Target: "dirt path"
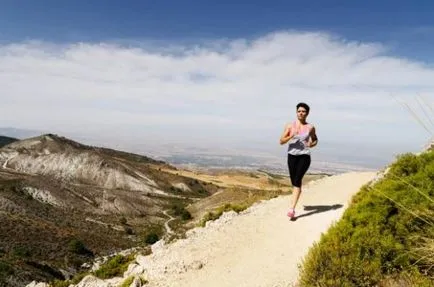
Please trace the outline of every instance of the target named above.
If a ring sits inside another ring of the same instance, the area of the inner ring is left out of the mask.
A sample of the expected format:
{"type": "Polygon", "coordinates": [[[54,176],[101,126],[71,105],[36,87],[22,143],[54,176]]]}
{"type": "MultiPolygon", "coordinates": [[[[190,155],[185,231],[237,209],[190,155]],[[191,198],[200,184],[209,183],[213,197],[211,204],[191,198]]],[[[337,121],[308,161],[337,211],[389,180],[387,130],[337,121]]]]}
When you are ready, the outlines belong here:
{"type": "Polygon", "coordinates": [[[361,186],[374,178],[376,174],[372,172],[355,172],[324,178],[312,183],[304,190],[297,209],[297,217],[296,221],[290,221],[286,216],[290,196],[279,197],[259,204],[238,215],[228,214],[204,228],[197,228],[188,233],[187,238],[165,246],[155,246],[152,255],[138,258],[139,264],[143,266],[150,282],[148,286],[180,286],[191,287],[200,286],[275,287],[292,286],[297,279],[298,273],[297,266],[314,241],[318,240],[322,232],[326,231],[332,222],[340,218],[352,196],[359,190],[361,186]]]}
{"type": "Polygon", "coordinates": [[[165,225],[166,232],[167,234],[172,235],[174,234],[173,230],[171,229],[169,223],[174,220],[175,220],[175,218],[168,214],[168,210],[164,210],[163,213],[168,217],[170,218],[165,222],[164,227],[165,225]]]}

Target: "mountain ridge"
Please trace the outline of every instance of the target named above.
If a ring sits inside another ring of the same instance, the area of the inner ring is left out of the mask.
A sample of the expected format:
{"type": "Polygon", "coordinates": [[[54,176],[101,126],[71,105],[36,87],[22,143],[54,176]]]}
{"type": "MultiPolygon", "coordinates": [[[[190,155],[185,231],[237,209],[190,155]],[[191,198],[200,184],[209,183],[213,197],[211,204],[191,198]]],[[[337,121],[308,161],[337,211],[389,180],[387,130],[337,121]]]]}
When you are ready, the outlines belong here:
{"type": "Polygon", "coordinates": [[[147,249],[146,241],[149,235],[160,239],[165,234],[164,225],[169,218],[164,211],[171,210],[173,206],[185,206],[195,200],[211,195],[219,190],[216,185],[166,172],[164,170],[174,171],[176,168],[164,162],[144,156],[106,148],[88,146],[54,134],[44,134],[39,136],[14,141],[0,148],[0,219],[3,223],[0,227],[0,272],[0,285],[13,286],[20,286],[33,280],[51,281],[55,278],[67,278],[81,269],[82,264],[96,257],[137,246],[147,249]],[[77,244],[83,248],[76,249],[74,244],[77,244]]]}

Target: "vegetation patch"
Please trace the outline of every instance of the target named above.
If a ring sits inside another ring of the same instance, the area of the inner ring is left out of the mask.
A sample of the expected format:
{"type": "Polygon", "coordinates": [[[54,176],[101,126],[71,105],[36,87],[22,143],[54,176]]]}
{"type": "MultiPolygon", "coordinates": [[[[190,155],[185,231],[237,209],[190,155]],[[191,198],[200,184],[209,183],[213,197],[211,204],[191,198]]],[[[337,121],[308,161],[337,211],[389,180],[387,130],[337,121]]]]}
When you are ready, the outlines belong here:
{"type": "Polygon", "coordinates": [[[434,270],[433,250],[434,228],[434,151],[419,155],[407,154],[399,156],[383,179],[371,185],[366,185],[353,197],[351,205],[345,212],[341,220],[334,224],[309,251],[300,269],[300,286],[387,286],[384,282],[406,282],[410,285],[398,285],[402,286],[433,286],[434,270]]]}
{"type": "Polygon", "coordinates": [[[120,286],[121,287],[128,287],[132,284],[134,280],[134,276],[129,276],[128,278],[124,280],[120,286]]]}
{"type": "Polygon", "coordinates": [[[224,212],[233,211],[237,212],[238,213],[248,208],[248,204],[239,204],[241,205],[228,203],[220,207],[213,211],[208,212],[201,220],[199,225],[203,227],[205,226],[207,221],[214,220],[218,219],[224,212]]]}
{"type": "Polygon", "coordinates": [[[129,264],[133,262],[135,258],[135,256],[131,254],[126,256],[121,255],[117,255],[112,258],[105,263],[97,270],[94,273],[95,276],[102,279],[107,279],[112,278],[117,276],[121,276],[122,277],[124,272],[127,271],[129,264]]]}
{"type": "Polygon", "coordinates": [[[192,217],[189,211],[187,211],[183,205],[179,204],[174,204],[172,207],[173,214],[177,217],[179,217],[183,220],[190,220],[192,217]]]}

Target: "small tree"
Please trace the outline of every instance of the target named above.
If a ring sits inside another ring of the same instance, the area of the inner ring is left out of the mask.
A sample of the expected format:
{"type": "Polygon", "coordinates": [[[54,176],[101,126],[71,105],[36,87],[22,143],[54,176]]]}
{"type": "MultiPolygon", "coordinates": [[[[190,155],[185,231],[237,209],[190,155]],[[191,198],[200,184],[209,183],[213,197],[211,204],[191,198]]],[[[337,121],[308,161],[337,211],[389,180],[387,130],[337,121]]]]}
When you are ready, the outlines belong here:
{"type": "Polygon", "coordinates": [[[148,244],[153,244],[159,240],[159,235],[154,232],[149,233],[146,237],[145,242],[148,244]]]}
{"type": "Polygon", "coordinates": [[[72,239],[69,243],[69,244],[68,248],[70,252],[77,254],[85,255],[92,254],[92,253],[84,244],[84,243],[77,239],[72,239]]]}

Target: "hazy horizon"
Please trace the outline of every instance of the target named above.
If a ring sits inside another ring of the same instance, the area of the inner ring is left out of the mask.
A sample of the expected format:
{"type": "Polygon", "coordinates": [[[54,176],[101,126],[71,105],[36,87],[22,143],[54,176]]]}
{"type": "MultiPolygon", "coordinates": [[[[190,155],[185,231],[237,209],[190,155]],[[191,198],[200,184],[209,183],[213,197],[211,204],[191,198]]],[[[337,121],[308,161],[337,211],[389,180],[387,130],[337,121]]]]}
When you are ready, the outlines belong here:
{"type": "MultiPolygon", "coordinates": [[[[225,145],[215,145],[189,144],[166,141],[151,140],[143,138],[139,139],[133,137],[129,138],[124,136],[116,137],[116,131],[109,137],[102,137],[95,134],[72,134],[47,130],[42,131],[17,129],[0,127],[0,135],[5,135],[22,139],[48,133],[54,133],[74,140],[84,144],[111,148],[144,155],[157,159],[163,160],[176,165],[202,168],[211,167],[266,168],[284,173],[286,172],[286,145],[278,145],[278,138],[268,142],[267,141],[246,147],[241,144],[225,145]]],[[[406,147],[397,148],[397,146],[357,144],[353,143],[321,142],[312,152],[312,165],[310,170],[316,172],[326,172],[360,170],[380,170],[393,161],[397,155],[407,152],[420,152],[423,147],[410,144],[406,147]]]]}

